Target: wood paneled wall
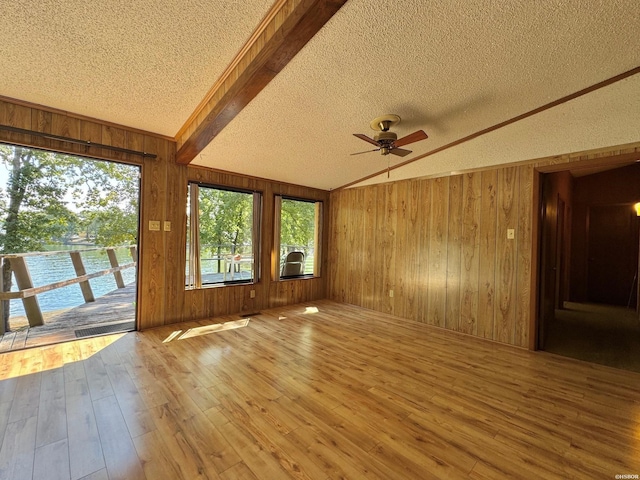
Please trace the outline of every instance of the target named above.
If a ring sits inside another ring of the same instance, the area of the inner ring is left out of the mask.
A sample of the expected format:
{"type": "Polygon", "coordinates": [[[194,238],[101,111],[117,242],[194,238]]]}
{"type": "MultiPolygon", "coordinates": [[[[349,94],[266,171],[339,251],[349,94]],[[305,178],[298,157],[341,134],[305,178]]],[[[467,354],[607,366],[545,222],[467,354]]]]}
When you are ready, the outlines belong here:
{"type": "MultiPolygon", "coordinates": [[[[138,323],[140,330],[164,324],[243,312],[249,313],[265,308],[326,298],[327,259],[325,254],[322,267],[322,277],[302,280],[272,281],[270,273],[272,252],[273,234],[274,194],[282,194],[323,201],[328,212],[329,194],[324,191],[210,170],[177,165],[175,161],[176,145],[172,139],[67,113],[4,98],[0,100],[0,124],[156,154],[156,160],[97,148],[78,145],[0,130],[0,141],[140,165],[142,171],[141,226],[139,242],[139,268],[138,323]],[[254,189],[263,192],[263,212],[261,236],[261,279],[256,284],[209,288],[198,290],[185,291],[186,225],[186,207],[187,183],[190,179],[218,185],[254,189]],[[171,232],[147,230],[149,220],[171,221],[171,232]],[[250,298],[251,289],[256,291],[255,299],[250,298]]],[[[327,252],[328,215],[326,215],[322,251],[327,252]]]]}
{"type": "Polygon", "coordinates": [[[332,299],[520,347],[535,348],[535,319],[537,315],[538,277],[538,213],[540,172],[559,171],[582,166],[591,168],[606,164],[627,164],[640,157],[640,143],[541,159],[519,164],[436,178],[413,179],[335,191],[331,195],[328,296],[332,299]],[[514,229],[514,239],[506,238],[509,229],[514,229]]]}
{"type": "Polygon", "coordinates": [[[330,284],[329,289],[330,298],[473,335],[519,346],[528,346],[529,326],[532,231],[533,169],[530,165],[431,179],[417,179],[338,191],[331,194],[330,284]],[[507,229],[515,230],[515,239],[507,239],[507,229]]]}
{"type": "Polygon", "coordinates": [[[640,144],[544,159],[531,163],[432,179],[417,179],[333,192],[329,198],[329,192],[210,170],[175,164],[176,143],[170,138],[0,97],[0,124],[158,154],[156,160],[0,130],[0,141],[142,165],[141,226],[147,227],[149,220],[172,221],[172,232],[152,232],[142,227],[140,234],[140,250],[138,314],[139,327],[143,329],[170,323],[255,310],[323,298],[330,298],[514,345],[531,346],[532,313],[534,309],[537,224],[533,209],[537,196],[537,171],[563,170],[569,162],[597,163],[611,161],[633,161],[640,151],[640,144]],[[184,291],[186,230],[186,188],[189,180],[233,187],[253,188],[263,193],[261,279],[257,284],[184,291]],[[274,197],[277,193],[325,201],[324,255],[321,278],[272,282],[270,272],[272,258],[274,197]],[[515,229],[515,239],[507,240],[507,229],[515,229]],[[252,288],[257,291],[254,300],[248,295],[252,288]]]}

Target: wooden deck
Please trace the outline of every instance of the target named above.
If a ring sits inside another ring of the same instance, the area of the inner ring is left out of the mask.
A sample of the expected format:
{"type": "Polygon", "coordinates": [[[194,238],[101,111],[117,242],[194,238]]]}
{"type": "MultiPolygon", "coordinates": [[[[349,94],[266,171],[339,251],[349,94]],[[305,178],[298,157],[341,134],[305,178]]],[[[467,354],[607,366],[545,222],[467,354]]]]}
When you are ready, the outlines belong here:
{"type": "Polygon", "coordinates": [[[91,327],[116,324],[126,324],[135,320],[136,286],[134,282],[124,288],[115,290],[101,297],[97,298],[95,302],[87,303],[74,308],[52,312],[44,315],[45,325],[37,327],[24,327],[3,335],[0,341],[0,352],[20,349],[57,343],[76,339],[75,331],[85,327],[91,327]]]}

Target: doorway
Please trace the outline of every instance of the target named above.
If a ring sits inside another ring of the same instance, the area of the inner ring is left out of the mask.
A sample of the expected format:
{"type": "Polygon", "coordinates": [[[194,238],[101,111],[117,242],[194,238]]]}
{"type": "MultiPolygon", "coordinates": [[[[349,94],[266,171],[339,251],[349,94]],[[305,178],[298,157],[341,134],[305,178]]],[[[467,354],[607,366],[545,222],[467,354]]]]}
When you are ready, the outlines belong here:
{"type": "Polygon", "coordinates": [[[106,161],[11,145],[0,145],[0,352],[55,343],[104,334],[134,330],[136,326],[136,306],[140,186],[140,166],[106,161]]]}
{"type": "Polygon", "coordinates": [[[540,250],[537,348],[546,351],[587,361],[640,372],[640,321],[638,313],[638,287],[637,283],[640,219],[635,213],[633,206],[640,198],[640,164],[603,168],[595,172],[575,170],[543,174],[541,180],[540,250]]]}

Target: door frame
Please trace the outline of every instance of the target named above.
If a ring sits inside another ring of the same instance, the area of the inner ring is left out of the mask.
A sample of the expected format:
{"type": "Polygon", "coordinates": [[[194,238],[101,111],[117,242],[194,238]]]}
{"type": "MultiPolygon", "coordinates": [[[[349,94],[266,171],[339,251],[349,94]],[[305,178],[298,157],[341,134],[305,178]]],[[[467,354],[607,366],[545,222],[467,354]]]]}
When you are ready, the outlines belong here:
{"type": "MultiPolygon", "coordinates": [[[[529,342],[528,349],[533,351],[538,350],[540,317],[541,276],[542,226],[543,205],[542,190],[542,179],[544,174],[565,171],[574,171],[615,168],[626,166],[640,161],[640,151],[584,160],[577,159],[572,162],[536,166],[533,170],[532,188],[533,192],[532,205],[532,227],[533,249],[531,257],[532,266],[531,271],[530,313],[529,332],[529,342]]],[[[640,284],[637,289],[640,291],[640,284]]]]}

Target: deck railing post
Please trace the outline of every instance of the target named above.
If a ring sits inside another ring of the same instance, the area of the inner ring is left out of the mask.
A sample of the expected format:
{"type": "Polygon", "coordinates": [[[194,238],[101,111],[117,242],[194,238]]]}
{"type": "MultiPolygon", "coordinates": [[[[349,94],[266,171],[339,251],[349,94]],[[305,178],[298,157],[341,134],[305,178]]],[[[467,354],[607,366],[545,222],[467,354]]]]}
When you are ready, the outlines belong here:
{"type": "MultiPolygon", "coordinates": [[[[116,268],[120,266],[119,265],[115,250],[114,248],[107,248],[107,254],[112,268],[116,268]]],[[[120,271],[115,271],[113,273],[116,284],[118,288],[124,288],[125,286],[124,281],[122,275],[120,271]]]]}
{"type": "Polygon", "coordinates": [[[132,245],[131,247],[130,245],[130,254],[133,261],[134,262],[137,264],[138,258],[137,247],[136,245],[132,245]]]}
{"type": "MultiPolygon", "coordinates": [[[[26,290],[34,287],[31,276],[26,263],[24,257],[15,257],[10,259],[10,266],[15,276],[17,285],[20,290],[26,290]]],[[[44,325],[44,321],[37,297],[35,295],[21,299],[25,310],[30,327],[39,326],[44,325]]]]}
{"type": "MultiPolygon", "coordinates": [[[[86,270],[83,263],[80,251],[69,251],[70,255],[77,277],[80,277],[86,275],[86,270]]],[[[95,301],[94,295],[91,288],[89,281],[86,280],[79,283],[84,299],[86,303],[95,301]]]]}

